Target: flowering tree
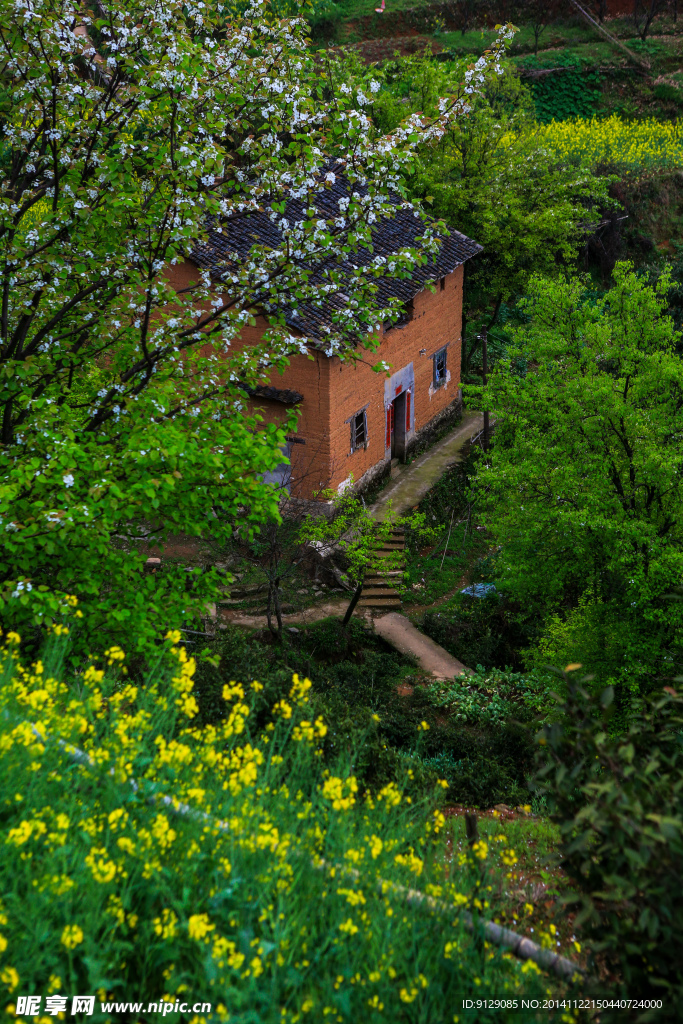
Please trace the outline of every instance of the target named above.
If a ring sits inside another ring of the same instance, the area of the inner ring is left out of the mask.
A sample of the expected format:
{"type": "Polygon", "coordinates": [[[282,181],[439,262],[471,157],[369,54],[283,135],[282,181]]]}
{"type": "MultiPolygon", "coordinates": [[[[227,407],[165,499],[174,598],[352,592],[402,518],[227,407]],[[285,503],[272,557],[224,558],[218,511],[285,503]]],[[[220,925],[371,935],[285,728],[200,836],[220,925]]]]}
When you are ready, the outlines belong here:
{"type": "Polygon", "coordinates": [[[410,117],[388,138],[375,139],[364,110],[374,82],[352,89],[308,54],[305,21],[275,21],[258,1],[235,23],[218,3],[95,2],[93,17],[71,0],[1,0],[0,49],[5,84],[0,177],[0,525],[0,609],[11,623],[57,614],[66,593],[78,593],[88,629],[133,629],[140,642],[205,605],[217,584],[209,573],[188,588],[171,575],[141,578],[140,538],[162,540],[171,533],[226,535],[236,517],[253,530],[277,508],[262,475],[280,461],[285,429],[263,426],[245,411],[244,392],[306,345],[286,327],[284,313],[305,303],[322,306],[340,291],[340,266],[345,263],[344,296],[324,342],[329,352],[345,353],[393,311],[372,304],[378,276],[407,274],[438,247],[438,228],[426,225],[419,245],[354,268],[354,252],[371,245],[372,223],[395,212],[403,175],[420,140],[437,137],[468,108],[469,98],[497,68],[505,34],[465,75],[460,89],[442,102],[434,118],[410,117]],[[167,269],[205,238],[209,227],[226,231],[225,261],[217,284],[199,270],[191,285],[173,288],[167,269]],[[259,216],[267,225],[247,252],[230,250],[229,225],[259,216]],[[349,190],[334,218],[321,216],[316,203],[341,172],[349,190]],[[245,352],[233,343],[258,311],[270,324],[261,344],[245,352]]]}

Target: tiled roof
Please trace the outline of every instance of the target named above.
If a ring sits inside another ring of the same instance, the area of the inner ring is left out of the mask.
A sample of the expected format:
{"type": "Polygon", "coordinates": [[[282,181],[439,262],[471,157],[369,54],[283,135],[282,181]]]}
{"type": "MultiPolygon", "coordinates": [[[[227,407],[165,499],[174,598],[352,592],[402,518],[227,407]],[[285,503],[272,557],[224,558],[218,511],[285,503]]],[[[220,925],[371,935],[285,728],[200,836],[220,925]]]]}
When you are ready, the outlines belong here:
{"type": "MultiPolygon", "coordinates": [[[[373,230],[373,253],[364,248],[352,253],[345,264],[330,263],[341,275],[342,281],[339,294],[319,305],[311,303],[287,306],[283,310],[287,324],[308,338],[323,339],[327,328],[332,327],[331,313],[343,306],[343,282],[345,269],[351,282],[353,264],[358,267],[369,265],[377,256],[390,257],[401,249],[417,245],[425,229],[424,223],[411,206],[403,207],[400,197],[391,194],[390,199],[396,209],[395,216],[383,219],[373,230]]],[[[205,243],[195,245],[189,254],[190,259],[203,269],[209,270],[216,281],[220,281],[224,270],[241,258],[246,260],[254,243],[279,248],[282,240],[279,230],[264,211],[225,220],[221,224],[221,231],[211,230],[205,243]]],[[[407,303],[428,284],[441,278],[482,250],[482,246],[451,228],[435,260],[416,266],[410,278],[402,279],[389,276],[376,279],[378,288],[375,300],[379,308],[385,306],[389,298],[395,297],[407,303]]],[[[317,195],[316,204],[320,216],[331,219],[340,215],[339,200],[348,197],[350,190],[348,182],[337,173],[335,182],[317,195]]],[[[289,200],[284,215],[290,222],[304,218],[304,209],[300,200],[289,200]]],[[[319,272],[323,266],[317,265],[313,279],[320,280],[319,272]]],[[[355,184],[353,189],[362,195],[365,189],[355,184]]]]}

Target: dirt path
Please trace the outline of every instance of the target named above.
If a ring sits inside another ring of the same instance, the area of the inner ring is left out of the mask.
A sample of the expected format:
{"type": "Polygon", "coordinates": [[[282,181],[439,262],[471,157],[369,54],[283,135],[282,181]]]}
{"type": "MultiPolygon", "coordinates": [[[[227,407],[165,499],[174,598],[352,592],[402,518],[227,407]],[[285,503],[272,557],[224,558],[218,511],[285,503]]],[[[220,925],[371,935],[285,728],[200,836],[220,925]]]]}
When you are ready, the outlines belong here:
{"type": "Polygon", "coordinates": [[[420,632],[405,616],[395,612],[374,619],[374,627],[377,634],[403,654],[408,655],[415,659],[424,671],[440,679],[452,679],[456,676],[470,673],[471,671],[434,641],[420,632]]]}
{"type": "Polygon", "coordinates": [[[459,427],[421,455],[410,464],[400,467],[396,478],[384,488],[371,510],[377,519],[381,520],[386,513],[387,503],[391,500],[393,511],[403,514],[418,504],[423,497],[438,481],[452,465],[460,461],[466,443],[483,429],[483,417],[482,413],[466,412],[459,427]]]}
{"type": "MultiPolygon", "coordinates": [[[[350,601],[351,593],[348,598],[339,598],[293,613],[283,614],[282,618],[285,628],[300,625],[305,626],[329,617],[343,617],[350,601]]],[[[231,610],[221,609],[219,623],[223,623],[250,628],[258,629],[267,628],[267,617],[263,614],[250,614],[231,610]]],[[[360,615],[361,619],[367,616],[360,615]]]]}
{"type": "MultiPolygon", "coordinates": [[[[450,679],[471,671],[431,639],[420,632],[406,616],[394,612],[373,617],[369,609],[357,609],[353,616],[362,619],[383,639],[402,654],[412,657],[426,673],[440,679],[450,679]]],[[[302,611],[283,615],[284,629],[290,629],[305,626],[329,617],[342,618],[348,606],[348,599],[337,599],[302,611]]],[[[267,628],[266,615],[250,615],[235,611],[222,611],[219,623],[258,629],[267,628]]]]}

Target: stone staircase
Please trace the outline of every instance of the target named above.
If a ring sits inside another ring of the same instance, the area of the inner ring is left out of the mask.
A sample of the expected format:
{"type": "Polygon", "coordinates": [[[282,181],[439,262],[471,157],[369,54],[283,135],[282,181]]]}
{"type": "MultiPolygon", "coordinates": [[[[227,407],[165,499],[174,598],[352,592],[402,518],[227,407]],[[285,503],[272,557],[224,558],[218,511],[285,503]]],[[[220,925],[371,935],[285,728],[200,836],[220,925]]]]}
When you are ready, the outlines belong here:
{"type": "MultiPolygon", "coordinates": [[[[395,586],[401,582],[403,571],[403,554],[397,564],[394,560],[392,568],[384,571],[379,570],[374,574],[368,574],[365,578],[363,588],[359,602],[360,607],[380,609],[391,611],[401,608],[401,597],[395,586]]],[[[389,558],[397,552],[403,553],[405,549],[405,537],[403,528],[394,528],[386,541],[378,547],[377,552],[380,558],[389,558]]]]}
{"type": "Polygon", "coordinates": [[[237,607],[253,614],[260,613],[265,614],[268,594],[268,583],[250,584],[243,585],[238,582],[225,590],[225,597],[217,602],[220,607],[230,608],[237,607]]]}

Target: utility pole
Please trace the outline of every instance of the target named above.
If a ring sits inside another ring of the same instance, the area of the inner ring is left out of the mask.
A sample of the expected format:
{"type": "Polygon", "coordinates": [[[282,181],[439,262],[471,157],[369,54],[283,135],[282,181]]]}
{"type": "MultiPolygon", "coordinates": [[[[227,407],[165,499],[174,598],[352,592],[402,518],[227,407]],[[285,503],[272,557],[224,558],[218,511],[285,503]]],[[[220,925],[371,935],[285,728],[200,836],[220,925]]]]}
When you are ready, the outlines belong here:
{"type": "MultiPolygon", "coordinates": [[[[486,386],[487,382],[488,365],[487,360],[487,328],[484,327],[481,334],[483,351],[482,354],[482,375],[483,385],[486,386]]],[[[489,439],[489,412],[486,408],[483,413],[484,421],[483,444],[484,451],[488,449],[489,439]]]]}

